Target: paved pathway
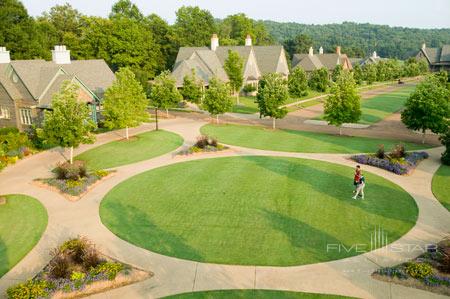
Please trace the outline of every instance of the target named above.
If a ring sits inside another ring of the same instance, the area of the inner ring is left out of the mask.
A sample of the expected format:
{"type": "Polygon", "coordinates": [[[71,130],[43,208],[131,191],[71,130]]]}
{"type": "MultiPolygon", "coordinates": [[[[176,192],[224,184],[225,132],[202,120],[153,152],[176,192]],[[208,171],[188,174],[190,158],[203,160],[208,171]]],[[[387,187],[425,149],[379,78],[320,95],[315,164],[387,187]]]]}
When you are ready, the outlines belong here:
{"type": "MultiPolygon", "coordinates": [[[[232,146],[232,150],[219,153],[190,156],[174,156],[176,151],[145,161],[119,167],[116,174],[95,187],[79,201],[74,203],[65,200],[61,195],[29,184],[34,178],[50,176],[50,171],[56,162],[64,160],[59,151],[47,151],[20,161],[0,174],[0,189],[2,194],[21,193],[35,197],[46,207],[49,215],[49,224],[42,238],[31,252],[9,272],[0,279],[0,291],[2,295],[8,286],[33,276],[49,261],[48,251],[70,237],[85,235],[96,243],[103,252],[126,263],[154,272],[155,276],[151,279],[135,284],[93,296],[93,298],[155,298],[183,292],[219,289],[249,288],[286,290],[338,294],[366,298],[445,298],[428,292],[370,279],[370,273],[381,266],[395,265],[404,260],[416,257],[420,252],[407,249],[417,245],[422,246],[439,240],[450,232],[450,213],[440,205],[431,192],[431,178],[439,165],[438,158],[442,148],[430,150],[430,159],[423,161],[413,175],[406,177],[397,176],[376,168],[365,166],[368,171],[378,174],[401,186],[414,197],[419,208],[419,216],[416,226],[400,239],[390,245],[402,251],[386,250],[382,248],[362,255],[341,260],[309,265],[290,267],[272,267],[221,265],[195,262],[160,255],[135,246],[120,239],[113,234],[101,223],[99,215],[99,204],[106,193],[117,184],[136,174],[158,167],[184,161],[222,156],[255,155],[285,156],[321,160],[351,166],[355,164],[344,155],[328,154],[309,154],[266,151],[232,146]]],[[[179,118],[161,122],[161,128],[178,133],[184,138],[186,144],[192,144],[199,133],[199,128],[205,123],[179,118]]],[[[99,135],[96,144],[83,146],[76,150],[77,154],[88,149],[122,137],[115,132],[99,135]]],[[[152,129],[154,124],[147,124],[133,131],[132,134],[152,129]]]]}

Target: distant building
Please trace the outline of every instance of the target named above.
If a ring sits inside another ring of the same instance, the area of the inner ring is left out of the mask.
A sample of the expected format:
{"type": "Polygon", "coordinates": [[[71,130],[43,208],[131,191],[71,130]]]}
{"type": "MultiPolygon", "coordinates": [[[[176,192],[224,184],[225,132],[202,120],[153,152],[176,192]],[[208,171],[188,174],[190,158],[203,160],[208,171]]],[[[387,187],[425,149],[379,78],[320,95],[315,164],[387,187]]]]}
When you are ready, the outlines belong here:
{"type": "Polygon", "coordinates": [[[431,71],[439,71],[441,70],[450,71],[450,45],[445,45],[439,48],[427,48],[425,42],[419,51],[416,56],[416,59],[421,60],[425,60],[428,64],[431,71]]]}
{"type": "Polygon", "coordinates": [[[220,46],[218,37],[215,33],[211,39],[211,47],[180,47],[175,63],[172,74],[175,79],[178,87],[182,87],[184,77],[191,74],[193,68],[198,78],[202,80],[205,86],[209,86],[209,80],[214,77],[228,83],[229,79],[224,69],[224,64],[228,56],[229,50],[237,52],[243,60],[244,68],[243,74],[244,78],[244,84],[257,84],[260,78],[267,73],[279,73],[286,77],[288,76],[289,70],[285,53],[283,46],[253,46],[251,37],[248,35],[245,41],[245,46],[220,46]]]}
{"type": "Polygon", "coordinates": [[[372,54],[372,55],[365,59],[363,59],[360,61],[360,65],[363,66],[367,64],[375,64],[381,61],[385,61],[389,60],[386,58],[382,58],[377,55],[376,51],[375,50],[372,54]]]}
{"type": "Polygon", "coordinates": [[[306,71],[306,72],[310,72],[321,68],[325,68],[331,72],[335,69],[337,65],[341,65],[343,69],[350,70],[352,69],[352,64],[350,60],[346,54],[342,54],[340,46],[338,46],[335,53],[323,53],[323,49],[324,48],[320,47],[319,54],[314,54],[314,50],[311,46],[308,54],[294,54],[292,62],[292,67],[295,68],[299,67],[306,71]]]}
{"type": "Polygon", "coordinates": [[[98,104],[106,88],[110,86],[115,78],[114,74],[104,60],[79,60],[71,61],[70,52],[65,46],[56,46],[52,52],[52,61],[46,61],[41,59],[29,60],[11,60],[9,53],[4,47],[0,47],[0,127],[16,127],[22,130],[30,126],[43,116],[43,111],[52,107],[52,96],[59,91],[63,82],[67,80],[74,82],[79,86],[79,98],[90,106],[92,119],[96,120],[98,104]]]}

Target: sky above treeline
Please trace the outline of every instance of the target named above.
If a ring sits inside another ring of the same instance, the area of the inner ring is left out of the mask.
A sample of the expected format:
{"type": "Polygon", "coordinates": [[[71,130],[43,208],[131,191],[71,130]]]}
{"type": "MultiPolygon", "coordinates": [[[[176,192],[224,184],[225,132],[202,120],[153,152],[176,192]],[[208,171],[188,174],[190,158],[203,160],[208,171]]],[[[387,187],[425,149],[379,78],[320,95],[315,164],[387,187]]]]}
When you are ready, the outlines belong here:
{"type": "MultiPolygon", "coordinates": [[[[294,22],[308,24],[319,24],[340,23],[346,21],[418,28],[450,28],[450,0],[345,0],[336,1],[332,0],[232,0],[134,0],[134,2],[145,15],[156,13],[170,23],[175,21],[175,10],[184,5],[199,6],[210,11],[215,18],[223,18],[230,14],[243,13],[254,19],[272,20],[282,22],[294,22]]],[[[57,4],[69,3],[84,14],[107,17],[115,0],[22,0],[31,15],[37,16],[57,4]]]]}

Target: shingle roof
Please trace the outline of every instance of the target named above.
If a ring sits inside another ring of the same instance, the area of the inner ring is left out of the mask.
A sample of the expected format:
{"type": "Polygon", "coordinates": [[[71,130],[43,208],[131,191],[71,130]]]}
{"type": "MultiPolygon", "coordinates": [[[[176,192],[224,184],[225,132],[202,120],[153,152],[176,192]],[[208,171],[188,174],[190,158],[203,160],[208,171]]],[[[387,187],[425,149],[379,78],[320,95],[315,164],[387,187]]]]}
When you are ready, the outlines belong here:
{"type": "Polygon", "coordinates": [[[22,96],[20,92],[12,81],[9,76],[9,69],[12,67],[8,64],[0,64],[0,83],[11,97],[13,99],[20,99],[22,96]]]}
{"type": "Polygon", "coordinates": [[[441,50],[440,57],[440,62],[450,62],[450,45],[444,45],[441,50]]]}
{"type": "Polygon", "coordinates": [[[431,64],[435,63],[440,61],[440,49],[438,48],[430,48],[426,47],[428,48],[422,49],[423,50],[425,54],[431,64]]]}
{"type": "Polygon", "coordinates": [[[215,52],[206,47],[181,47],[178,53],[172,74],[175,78],[177,82],[177,85],[181,86],[184,76],[190,74],[193,67],[201,78],[200,72],[208,76],[208,80],[204,80],[205,83],[208,82],[211,76],[215,76],[224,81],[228,81],[228,77],[223,69],[223,65],[228,56],[228,51],[231,50],[237,52],[242,58],[245,67],[253,49],[259,71],[263,74],[277,72],[277,68],[279,64],[281,55],[285,53],[282,46],[219,46],[215,52]],[[195,62],[182,64],[181,61],[190,61],[192,60],[198,60],[195,62]]]}
{"type": "Polygon", "coordinates": [[[98,59],[94,60],[73,60],[70,64],[62,65],[63,70],[70,74],[75,76],[92,91],[95,93],[102,93],[110,86],[111,86],[115,78],[114,74],[106,63],[103,59],[98,59]]]}
{"type": "Polygon", "coordinates": [[[64,79],[77,77],[81,83],[93,92],[100,95],[112,84],[115,78],[114,74],[104,60],[77,60],[73,61],[69,64],[59,65],[51,61],[39,60],[15,60],[7,64],[0,64],[0,82],[14,99],[20,99],[22,96],[11,80],[6,74],[8,67],[12,67],[31,95],[35,100],[39,100],[43,99],[44,103],[50,100],[53,93],[49,94],[49,90],[58,91],[59,87],[57,83],[61,84],[64,79]]]}
{"type": "Polygon", "coordinates": [[[324,67],[331,71],[335,69],[338,64],[343,65],[346,60],[349,60],[346,54],[329,53],[325,54],[317,54],[313,55],[305,54],[294,54],[292,65],[293,65],[293,68],[298,67],[302,67],[306,71],[312,71],[324,67]]]}
{"type": "Polygon", "coordinates": [[[282,53],[284,54],[283,46],[255,46],[253,47],[257,61],[259,69],[262,73],[264,75],[268,73],[276,73],[279,60],[282,53]]]}
{"type": "Polygon", "coordinates": [[[48,88],[41,98],[39,102],[39,107],[46,108],[52,107],[51,106],[51,102],[52,98],[55,93],[59,92],[62,84],[65,80],[72,80],[74,76],[66,74],[63,74],[58,76],[48,88]]]}

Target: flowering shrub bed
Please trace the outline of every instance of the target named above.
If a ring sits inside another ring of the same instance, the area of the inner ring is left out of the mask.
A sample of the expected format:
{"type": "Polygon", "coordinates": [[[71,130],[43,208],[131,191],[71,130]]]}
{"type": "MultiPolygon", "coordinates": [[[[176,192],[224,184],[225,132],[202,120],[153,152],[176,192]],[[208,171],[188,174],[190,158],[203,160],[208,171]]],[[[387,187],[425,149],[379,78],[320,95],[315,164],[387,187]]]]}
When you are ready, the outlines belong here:
{"type": "Polygon", "coordinates": [[[210,137],[206,135],[202,135],[197,138],[197,139],[196,143],[192,146],[186,150],[181,151],[179,154],[184,155],[203,152],[214,152],[221,151],[227,149],[225,146],[218,143],[217,139],[210,137]]]}
{"type": "Polygon", "coordinates": [[[13,128],[4,128],[0,130],[0,170],[1,170],[8,165],[16,163],[20,159],[32,154],[36,151],[33,148],[32,144],[25,133],[20,133],[17,129],[13,128]]]}
{"type": "Polygon", "coordinates": [[[98,252],[93,244],[88,239],[81,237],[68,240],[51,252],[52,258],[48,265],[35,277],[25,282],[9,288],[7,291],[8,298],[12,299],[35,298],[49,298],[59,292],[66,293],[77,292],[81,292],[96,282],[114,281],[119,274],[129,276],[133,270],[131,267],[104,257],[98,252]]]}
{"type": "Polygon", "coordinates": [[[369,165],[384,169],[399,175],[403,175],[408,174],[414,169],[415,169],[419,162],[429,157],[428,153],[424,152],[413,152],[409,153],[405,152],[403,146],[398,146],[389,154],[384,154],[384,147],[380,146],[380,148],[376,154],[367,154],[355,155],[350,158],[360,164],[369,165]]]}
{"type": "Polygon", "coordinates": [[[450,239],[446,239],[439,243],[436,250],[424,253],[413,261],[401,264],[394,267],[390,267],[379,269],[374,273],[374,277],[383,280],[397,283],[447,295],[450,295],[450,268],[447,261],[448,257],[447,253],[450,249],[450,239]]]}
{"type": "Polygon", "coordinates": [[[56,178],[43,179],[39,180],[46,184],[57,188],[60,192],[73,196],[78,196],[82,194],[88,190],[89,186],[93,185],[96,182],[100,180],[104,177],[110,174],[111,172],[104,170],[98,170],[92,173],[88,173],[83,177],[73,178],[69,179],[65,179],[56,177],[56,178]]]}

